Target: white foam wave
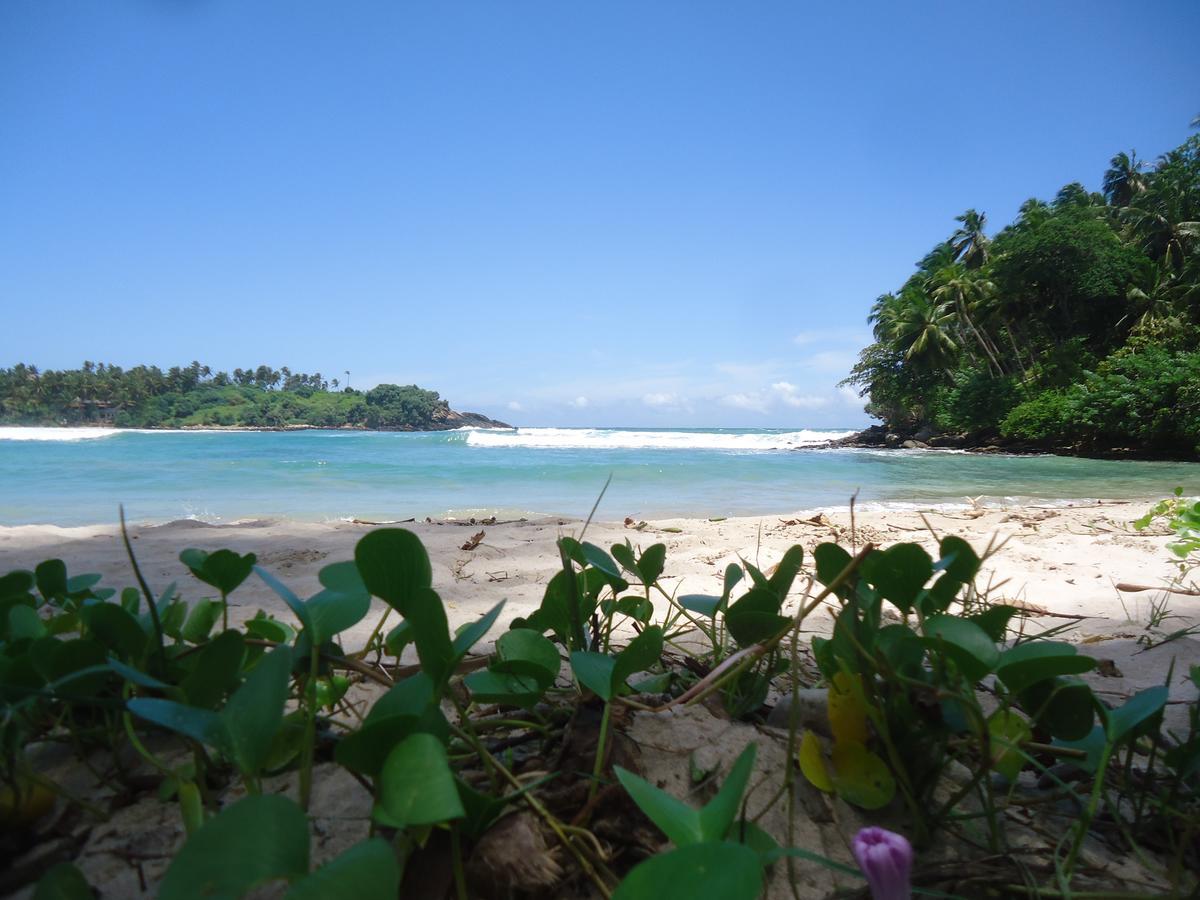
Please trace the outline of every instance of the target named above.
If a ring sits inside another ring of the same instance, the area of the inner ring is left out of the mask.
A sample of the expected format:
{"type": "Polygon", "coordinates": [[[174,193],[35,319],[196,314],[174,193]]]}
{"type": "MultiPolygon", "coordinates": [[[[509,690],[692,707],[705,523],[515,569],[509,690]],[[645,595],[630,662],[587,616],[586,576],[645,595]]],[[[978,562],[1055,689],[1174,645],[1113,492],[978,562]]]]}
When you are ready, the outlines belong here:
{"type": "Polygon", "coordinates": [[[808,446],[847,436],[854,432],[805,430],[773,433],[746,433],[711,431],[648,431],[558,428],[521,428],[508,431],[483,430],[470,432],[466,442],[469,446],[495,448],[585,449],[654,449],[756,451],[777,450],[808,446]]]}
{"type": "Polygon", "coordinates": [[[166,428],[146,429],[103,427],[84,427],[0,426],[0,440],[21,441],[49,441],[72,442],[107,438],[119,434],[244,434],[259,433],[266,430],[243,428],[166,428]]]}
{"type": "Polygon", "coordinates": [[[79,441],[106,438],[117,433],[122,429],[98,427],[46,427],[0,426],[0,440],[21,441],[79,441]]]}

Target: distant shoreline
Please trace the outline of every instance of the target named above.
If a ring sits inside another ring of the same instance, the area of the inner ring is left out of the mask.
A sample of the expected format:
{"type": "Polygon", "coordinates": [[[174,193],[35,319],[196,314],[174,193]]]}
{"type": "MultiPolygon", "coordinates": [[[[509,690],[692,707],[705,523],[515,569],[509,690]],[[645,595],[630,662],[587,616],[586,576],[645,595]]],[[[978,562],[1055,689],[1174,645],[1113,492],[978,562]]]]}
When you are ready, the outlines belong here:
{"type": "Polygon", "coordinates": [[[224,425],[216,424],[133,426],[124,426],[101,422],[42,424],[0,422],[0,428],[61,429],[101,429],[130,432],[161,431],[220,432],[276,432],[309,431],[400,432],[424,432],[433,433],[472,428],[495,430],[515,430],[517,426],[493,420],[486,420],[492,424],[436,424],[421,428],[405,426],[385,427],[371,427],[363,425],[331,425],[291,424],[275,426],[224,425]]]}

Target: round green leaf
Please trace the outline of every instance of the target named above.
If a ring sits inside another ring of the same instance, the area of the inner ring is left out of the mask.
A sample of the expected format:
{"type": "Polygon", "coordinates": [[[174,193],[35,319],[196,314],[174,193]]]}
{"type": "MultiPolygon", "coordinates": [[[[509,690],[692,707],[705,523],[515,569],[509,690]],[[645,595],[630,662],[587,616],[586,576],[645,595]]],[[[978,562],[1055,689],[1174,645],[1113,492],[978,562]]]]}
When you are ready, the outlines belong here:
{"type": "Polygon", "coordinates": [[[954,616],[940,615],[926,620],[924,627],[926,646],[934,650],[943,649],[953,659],[964,676],[972,681],[976,681],[992,671],[1000,660],[1000,653],[991,638],[974,622],[954,616]]]}
{"type": "Polygon", "coordinates": [[[536,671],[543,688],[553,683],[561,668],[561,658],[557,647],[540,633],[531,629],[513,628],[501,635],[496,644],[497,661],[491,667],[498,672],[516,672],[520,674],[530,673],[529,667],[536,671]],[[525,664],[519,670],[513,665],[517,663],[525,664]]]}
{"type": "Polygon", "coordinates": [[[616,665],[616,659],[605,654],[588,651],[576,651],[571,654],[571,667],[579,682],[605,701],[611,700],[614,692],[613,675],[616,665]]]}
{"type": "Polygon", "coordinates": [[[970,582],[978,572],[981,562],[978,556],[968,542],[960,537],[951,535],[942,539],[940,546],[941,559],[938,564],[950,577],[960,582],[970,582]]]}
{"type": "MultiPolygon", "coordinates": [[[[852,561],[851,555],[839,545],[831,543],[824,543],[817,546],[814,551],[814,562],[817,578],[820,583],[828,587],[837,577],[852,561]]],[[[841,597],[849,596],[849,588],[844,586],[835,593],[841,597]]]]}
{"type": "Polygon", "coordinates": [[[1021,693],[1019,698],[1022,708],[1054,737],[1066,741],[1081,740],[1087,737],[1092,730],[1095,717],[1094,697],[1089,686],[1080,680],[1066,677],[1057,677],[1037,682],[1021,693]]]}
{"type": "Polygon", "coordinates": [[[245,653],[245,641],[240,632],[230,630],[220,634],[193,656],[195,660],[190,671],[180,683],[190,704],[194,706],[215,709],[223,698],[239,685],[245,653]]]}
{"type": "Polygon", "coordinates": [[[179,554],[180,559],[199,580],[215,588],[225,596],[231,593],[246,580],[252,571],[257,557],[252,553],[242,556],[226,548],[210,553],[190,547],[179,554]]]}
{"type": "Polygon", "coordinates": [[[35,577],[38,590],[45,599],[58,598],[64,597],[68,593],[67,578],[67,570],[64,562],[58,558],[42,562],[35,568],[35,577]]]}
{"type": "Polygon", "coordinates": [[[653,584],[660,576],[665,566],[666,548],[665,544],[659,543],[649,546],[640,556],[637,563],[637,568],[643,584],[648,585],[653,584]]]}
{"type": "Polygon", "coordinates": [[[1105,717],[1106,734],[1111,742],[1116,743],[1120,741],[1157,715],[1163,710],[1168,699],[1168,690],[1166,686],[1159,685],[1139,692],[1131,697],[1120,707],[1108,711],[1105,717]]]}
{"type": "Polygon", "coordinates": [[[18,602],[8,610],[8,629],[7,638],[11,641],[40,638],[45,635],[47,630],[44,622],[34,609],[18,602]]]}
{"type": "Polygon", "coordinates": [[[997,675],[1011,691],[1019,693],[1036,682],[1062,675],[1078,674],[1095,668],[1096,662],[1092,657],[1079,654],[1074,646],[1065,642],[1045,641],[1026,641],[1008,650],[1001,656],[997,671],[997,675]]]}
{"type": "Polygon", "coordinates": [[[370,593],[382,599],[408,619],[410,601],[418,591],[432,587],[432,570],[428,555],[420,539],[409,530],[392,528],[373,531],[359,541],[355,550],[355,561],[363,581],[370,593]]]}
{"type": "Polygon", "coordinates": [[[332,861],[297,883],[286,893],[285,900],[325,900],[337,897],[353,898],[357,900],[395,900],[399,891],[399,869],[394,852],[386,842],[378,837],[357,844],[332,861]]]}
{"type": "Polygon", "coordinates": [[[199,896],[213,900],[235,900],[257,884],[306,874],[309,863],[309,838],[307,817],[296,803],[281,795],[248,796],[228,807],[194,833],[170,865],[159,889],[159,900],[190,900],[199,896]]]}
{"type": "Polygon", "coordinates": [[[1022,744],[1030,739],[1032,735],[1031,729],[1027,721],[1015,711],[1007,709],[999,709],[987,720],[991,747],[992,767],[1010,782],[1014,780],[1027,761],[1025,753],[1020,749],[1022,744]]]}
{"type": "Polygon", "coordinates": [[[730,843],[709,842],[690,845],[650,858],[634,868],[613,894],[613,900],[742,900],[754,900],[762,892],[762,871],[758,854],[748,846],[730,843]]]}
{"type": "MultiPolygon", "coordinates": [[[[522,674],[515,672],[503,672],[490,669],[469,673],[464,679],[464,683],[471,693],[473,699],[479,703],[492,703],[522,707],[528,709],[533,708],[544,694],[545,689],[535,674],[522,674]]],[[[530,671],[540,673],[541,671],[532,666],[530,671]]]]}
{"type": "Polygon", "coordinates": [[[883,598],[891,602],[904,613],[910,611],[919,594],[933,574],[933,561],[927,552],[917,544],[897,544],[884,551],[871,554],[863,567],[864,576],[878,591],[883,598]]]}
{"type": "Polygon", "coordinates": [[[414,825],[430,825],[461,817],[465,814],[443,744],[430,734],[417,733],[409,736],[391,751],[384,764],[379,781],[378,803],[373,814],[377,821],[396,828],[404,828],[414,825]]]}
{"type": "Polygon", "coordinates": [[[613,692],[621,690],[630,675],[649,668],[660,661],[662,654],[664,638],[662,628],[658,626],[649,626],[635,638],[618,654],[613,673],[613,692]]]}
{"type": "Polygon", "coordinates": [[[888,804],[893,798],[896,788],[893,776],[885,762],[861,743],[854,741],[843,741],[835,744],[832,753],[833,775],[832,780],[834,788],[841,798],[854,805],[864,809],[879,809],[888,804]]]}

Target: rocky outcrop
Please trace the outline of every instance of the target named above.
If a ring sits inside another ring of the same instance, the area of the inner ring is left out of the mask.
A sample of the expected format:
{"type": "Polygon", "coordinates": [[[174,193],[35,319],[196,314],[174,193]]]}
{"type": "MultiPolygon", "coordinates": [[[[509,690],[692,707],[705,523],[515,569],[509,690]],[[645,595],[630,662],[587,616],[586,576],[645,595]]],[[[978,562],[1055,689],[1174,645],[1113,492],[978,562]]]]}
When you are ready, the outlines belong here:
{"type": "Polygon", "coordinates": [[[510,429],[514,426],[485,416],[474,412],[457,412],[447,405],[438,408],[433,414],[429,430],[449,430],[466,427],[475,428],[510,429]]]}
{"type": "Polygon", "coordinates": [[[954,449],[983,454],[1032,455],[1048,454],[1108,459],[1168,459],[1193,460],[1193,456],[1178,453],[1158,452],[1141,447],[1076,445],[1047,445],[1007,439],[994,430],[982,431],[975,433],[941,433],[928,426],[906,428],[882,425],[872,425],[858,433],[820,444],[794,448],[798,450],[848,448],[871,449],[920,449],[937,450],[954,449]]]}
{"type": "Polygon", "coordinates": [[[876,448],[899,449],[983,449],[984,444],[974,440],[970,436],[961,434],[942,434],[927,425],[917,430],[894,429],[884,425],[873,425],[857,433],[818,446],[822,448],[876,448]]]}

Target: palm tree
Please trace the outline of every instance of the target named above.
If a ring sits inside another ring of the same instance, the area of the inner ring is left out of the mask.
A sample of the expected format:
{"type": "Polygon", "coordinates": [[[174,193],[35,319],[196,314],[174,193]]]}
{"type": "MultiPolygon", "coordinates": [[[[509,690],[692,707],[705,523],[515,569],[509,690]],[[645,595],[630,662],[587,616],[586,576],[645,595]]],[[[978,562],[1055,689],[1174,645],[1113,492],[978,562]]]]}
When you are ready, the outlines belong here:
{"type": "Polygon", "coordinates": [[[976,323],[972,313],[983,301],[995,291],[995,285],[986,279],[967,271],[961,266],[956,265],[940,271],[931,281],[931,297],[935,302],[953,307],[958,318],[975,339],[987,359],[989,371],[1002,377],[1005,373],[994,344],[976,323]]]}
{"type": "Polygon", "coordinates": [[[1145,164],[1136,158],[1136,150],[1128,154],[1120,152],[1111,159],[1109,168],[1105,173],[1102,188],[1103,194],[1112,206],[1122,208],[1130,206],[1135,197],[1146,189],[1146,178],[1143,171],[1145,164]]]}
{"type": "Polygon", "coordinates": [[[1150,258],[1176,273],[1182,271],[1185,259],[1192,244],[1200,240],[1200,221],[1173,221],[1173,216],[1153,210],[1131,208],[1125,210],[1126,218],[1134,235],[1140,240],[1143,250],[1150,258]]]}
{"type": "Polygon", "coordinates": [[[1163,322],[1179,312],[1187,310],[1200,296],[1200,284],[1176,273],[1169,267],[1164,266],[1157,269],[1153,283],[1145,290],[1133,285],[1127,290],[1126,299],[1133,304],[1138,315],[1137,325],[1142,327],[1163,322]]]}
{"type": "Polygon", "coordinates": [[[987,262],[989,240],[984,232],[986,224],[986,215],[973,209],[969,209],[955,219],[961,224],[951,236],[949,241],[953,254],[953,258],[962,262],[967,269],[978,269],[987,262]]]}
{"type": "Polygon", "coordinates": [[[1057,193],[1052,205],[1056,211],[1073,207],[1080,208],[1085,208],[1104,204],[1104,196],[1088,192],[1080,182],[1073,182],[1063,186],[1057,193]]]}
{"type": "Polygon", "coordinates": [[[896,294],[886,293],[877,298],[868,316],[867,322],[873,325],[873,334],[878,343],[889,344],[894,340],[896,324],[899,318],[903,303],[896,294]]]}
{"type": "Polygon", "coordinates": [[[1014,227],[1019,228],[1039,225],[1050,213],[1049,205],[1044,201],[1034,197],[1027,200],[1020,206],[1017,221],[1014,227]]]}
{"type": "Polygon", "coordinates": [[[936,302],[918,291],[905,291],[899,297],[899,306],[893,330],[893,338],[903,351],[906,360],[933,368],[943,367],[959,349],[951,333],[956,317],[951,304],[936,302]]]}

